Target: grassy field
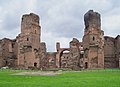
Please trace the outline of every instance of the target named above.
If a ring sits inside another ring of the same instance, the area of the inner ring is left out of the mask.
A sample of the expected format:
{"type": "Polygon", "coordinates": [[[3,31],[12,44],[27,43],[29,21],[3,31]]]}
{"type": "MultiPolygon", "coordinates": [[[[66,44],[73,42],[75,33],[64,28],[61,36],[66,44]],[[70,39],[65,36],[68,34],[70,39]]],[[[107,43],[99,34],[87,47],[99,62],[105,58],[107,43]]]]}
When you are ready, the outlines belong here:
{"type": "Polygon", "coordinates": [[[67,72],[69,71],[65,72],[65,71],[61,73],[64,73],[56,76],[40,76],[24,75],[12,75],[13,73],[22,72],[24,71],[14,70],[0,70],[0,87],[120,87],[120,70],[116,69],[118,70],[98,70],[82,71],[73,71],[67,72]]]}

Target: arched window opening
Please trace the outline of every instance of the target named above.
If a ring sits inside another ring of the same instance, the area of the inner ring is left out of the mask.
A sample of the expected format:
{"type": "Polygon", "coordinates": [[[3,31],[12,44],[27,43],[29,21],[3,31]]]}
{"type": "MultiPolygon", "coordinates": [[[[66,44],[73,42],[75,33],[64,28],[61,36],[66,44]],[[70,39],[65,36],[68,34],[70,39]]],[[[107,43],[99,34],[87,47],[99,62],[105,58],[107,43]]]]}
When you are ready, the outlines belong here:
{"type": "Polygon", "coordinates": [[[5,61],[5,65],[7,66],[8,65],[8,61],[5,61]]]}
{"type": "Polygon", "coordinates": [[[34,66],[35,67],[37,67],[37,63],[35,61],[34,66]]]}
{"type": "Polygon", "coordinates": [[[85,69],[89,68],[88,67],[88,63],[86,61],[85,63],[85,69]]]}
{"type": "Polygon", "coordinates": [[[27,41],[29,41],[29,38],[27,38],[27,41]]]}
{"type": "Polygon", "coordinates": [[[93,42],[95,39],[95,37],[93,37],[93,42]]]}

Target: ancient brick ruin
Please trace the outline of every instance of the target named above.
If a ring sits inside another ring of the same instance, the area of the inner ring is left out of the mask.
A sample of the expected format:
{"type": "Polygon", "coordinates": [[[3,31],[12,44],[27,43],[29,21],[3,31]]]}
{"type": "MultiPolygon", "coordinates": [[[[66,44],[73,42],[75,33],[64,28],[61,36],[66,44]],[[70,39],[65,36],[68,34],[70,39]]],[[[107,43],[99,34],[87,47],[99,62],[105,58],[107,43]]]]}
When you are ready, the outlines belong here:
{"type": "Polygon", "coordinates": [[[120,68],[120,37],[119,35],[115,38],[107,36],[104,36],[104,31],[101,30],[101,21],[100,14],[91,10],[89,10],[84,16],[85,28],[84,30],[83,41],[81,42],[75,38],[69,43],[69,48],[61,48],[59,42],[56,43],[56,52],[47,52],[46,49],[46,44],[40,40],[41,34],[41,27],[39,24],[39,16],[33,13],[27,14],[22,16],[21,27],[21,33],[14,39],[13,40],[6,38],[0,40],[0,67],[8,66],[9,67],[17,69],[38,69],[43,70],[41,69],[59,68],[63,68],[76,70],[85,69],[94,69],[113,68],[120,68]]]}
{"type": "Polygon", "coordinates": [[[88,68],[104,68],[104,35],[103,37],[104,33],[101,29],[101,25],[100,14],[96,12],[93,12],[93,10],[91,10],[87,12],[84,17],[85,27],[83,39],[84,56],[84,58],[88,58],[85,60],[87,60],[88,68]]]}

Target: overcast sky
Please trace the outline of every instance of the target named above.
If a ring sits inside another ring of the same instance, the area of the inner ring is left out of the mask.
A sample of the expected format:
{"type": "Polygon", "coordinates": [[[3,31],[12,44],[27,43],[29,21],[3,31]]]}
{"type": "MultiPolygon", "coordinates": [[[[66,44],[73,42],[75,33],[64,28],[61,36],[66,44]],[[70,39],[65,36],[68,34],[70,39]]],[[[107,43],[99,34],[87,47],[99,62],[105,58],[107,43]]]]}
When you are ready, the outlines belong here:
{"type": "Polygon", "coordinates": [[[105,35],[114,37],[120,34],[120,0],[0,0],[0,39],[4,38],[5,37],[13,39],[20,33],[21,18],[23,14],[35,13],[39,15],[40,17],[40,24],[42,28],[41,36],[41,40],[42,42],[46,42],[48,52],[49,51],[55,51],[56,42],[60,42],[61,43],[61,47],[69,47],[69,43],[72,39],[73,37],[77,38],[81,41],[82,36],[83,38],[84,26],[84,15],[88,10],[92,9],[95,11],[100,13],[101,14],[102,24],[102,30],[104,30],[105,34],[105,35]]]}

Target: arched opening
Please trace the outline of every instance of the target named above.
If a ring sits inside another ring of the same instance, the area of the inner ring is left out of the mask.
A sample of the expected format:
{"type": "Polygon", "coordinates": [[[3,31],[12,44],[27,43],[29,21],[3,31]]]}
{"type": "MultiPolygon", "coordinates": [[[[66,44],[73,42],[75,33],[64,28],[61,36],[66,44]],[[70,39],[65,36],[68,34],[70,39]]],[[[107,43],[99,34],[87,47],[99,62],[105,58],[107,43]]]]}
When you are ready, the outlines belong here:
{"type": "Polygon", "coordinates": [[[35,29],[35,33],[36,35],[36,31],[35,29]]]}
{"type": "Polygon", "coordinates": [[[61,51],[59,57],[59,68],[67,68],[67,64],[69,57],[69,49],[65,49],[61,51]]]}
{"type": "Polygon", "coordinates": [[[29,38],[27,38],[27,41],[29,41],[29,38]]]}
{"type": "Polygon", "coordinates": [[[8,61],[5,61],[5,66],[8,66],[8,61]]]}
{"type": "Polygon", "coordinates": [[[93,37],[93,42],[95,39],[95,37],[93,37]]]}
{"type": "Polygon", "coordinates": [[[89,68],[88,67],[88,62],[85,62],[85,69],[89,68]]]}
{"type": "Polygon", "coordinates": [[[34,66],[35,67],[37,67],[37,63],[35,61],[34,66]]]}

